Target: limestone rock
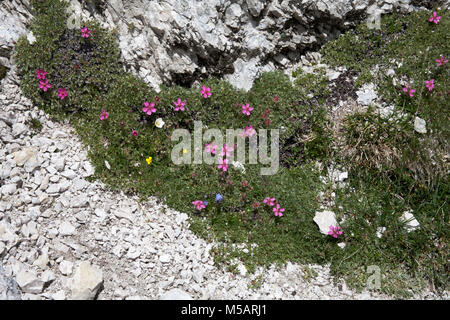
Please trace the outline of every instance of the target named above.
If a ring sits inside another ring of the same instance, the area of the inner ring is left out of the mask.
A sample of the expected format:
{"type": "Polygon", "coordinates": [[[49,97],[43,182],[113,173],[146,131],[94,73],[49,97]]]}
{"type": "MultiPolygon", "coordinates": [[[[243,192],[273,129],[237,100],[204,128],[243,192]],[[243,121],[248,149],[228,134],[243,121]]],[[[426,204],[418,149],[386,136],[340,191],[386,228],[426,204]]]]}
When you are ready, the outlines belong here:
{"type": "Polygon", "coordinates": [[[159,259],[162,263],[169,263],[171,260],[171,256],[167,254],[164,254],[160,256],[159,259]]]}
{"type": "Polygon", "coordinates": [[[247,6],[249,11],[252,16],[257,17],[259,16],[265,5],[267,1],[265,0],[246,0],[247,6]]]}
{"type": "Polygon", "coordinates": [[[43,272],[41,276],[41,280],[45,282],[43,283],[49,283],[55,280],[56,278],[54,272],[50,270],[47,270],[43,272]]]}
{"type": "Polygon", "coordinates": [[[59,265],[59,270],[60,270],[62,274],[67,276],[72,274],[73,268],[73,263],[69,261],[63,260],[59,265]]]}
{"type": "Polygon", "coordinates": [[[17,123],[13,124],[13,135],[16,139],[18,137],[26,131],[27,129],[26,125],[25,125],[21,123],[17,123]]]}
{"type": "Polygon", "coordinates": [[[414,216],[410,211],[405,211],[400,218],[401,221],[405,223],[405,226],[408,232],[414,231],[420,227],[420,225],[418,221],[416,220],[414,216]]]}
{"type": "Polygon", "coordinates": [[[0,263],[0,300],[21,300],[21,294],[19,290],[19,287],[16,281],[12,278],[6,275],[0,263]]]}
{"type": "Polygon", "coordinates": [[[232,3],[228,8],[225,13],[225,23],[229,26],[235,28],[239,27],[241,17],[243,13],[242,9],[239,4],[235,3],[232,3]]]}
{"type": "Polygon", "coordinates": [[[18,284],[22,291],[26,293],[37,294],[41,293],[43,291],[44,283],[44,282],[37,277],[33,272],[29,271],[21,270],[17,275],[16,280],[18,284]]]}
{"type": "Polygon", "coordinates": [[[315,217],[313,218],[314,222],[318,225],[321,233],[325,235],[327,235],[330,230],[329,226],[338,226],[336,219],[335,213],[331,211],[325,210],[326,211],[317,212],[315,213],[315,217]]]}
{"type": "Polygon", "coordinates": [[[46,269],[49,262],[49,259],[48,254],[45,253],[41,255],[33,262],[34,267],[35,266],[37,266],[42,269],[46,269]]]}
{"type": "Polygon", "coordinates": [[[64,300],[66,299],[65,292],[63,290],[59,290],[59,291],[53,294],[52,297],[53,300],[64,300]]]}
{"type": "Polygon", "coordinates": [[[11,195],[15,193],[17,189],[16,184],[7,184],[0,187],[0,193],[4,195],[11,195]]]}
{"type": "Polygon", "coordinates": [[[379,238],[381,238],[385,231],[386,231],[386,227],[378,227],[376,232],[376,236],[379,238]]]}
{"type": "Polygon", "coordinates": [[[376,92],[373,84],[365,84],[362,89],[358,90],[356,93],[358,97],[357,99],[358,103],[364,106],[368,106],[369,105],[377,98],[377,94],[376,92]]]}
{"type": "Polygon", "coordinates": [[[16,165],[21,166],[25,165],[28,161],[37,162],[37,158],[38,150],[35,148],[25,148],[21,150],[13,153],[12,155],[16,164],[16,165]]]}
{"type": "Polygon", "coordinates": [[[79,264],[76,270],[72,280],[72,284],[71,288],[72,292],[72,299],[77,300],[93,300],[96,296],[103,283],[103,276],[102,271],[98,268],[91,265],[88,261],[84,261],[79,264]]]}
{"type": "Polygon", "coordinates": [[[415,117],[414,126],[414,130],[419,133],[423,134],[427,133],[426,125],[426,121],[425,120],[418,117],[415,117]]]}
{"type": "Polygon", "coordinates": [[[76,228],[71,224],[68,222],[64,222],[60,225],[59,229],[59,233],[64,236],[67,236],[75,234],[75,232],[76,228]]]}
{"type": "Polygon", "coordinates": [[[163,294],[160,298],[160,300],[193,300],[192,298],[189,294],[182,290],[177,288],[173,289],[172,289],[163,294]]]}
{"type": "Polygon", "coordinates": [[[25,24],[26,19],[21,16],[19,12],[25,12],[27,11],[22,4],[12,3],[14,4],[6,4],[5,7],[0,7],[0,56],[8,57],[14,47],[14,43],[18,40],[19,36],[27,33],[26,29],[25,24]]]}

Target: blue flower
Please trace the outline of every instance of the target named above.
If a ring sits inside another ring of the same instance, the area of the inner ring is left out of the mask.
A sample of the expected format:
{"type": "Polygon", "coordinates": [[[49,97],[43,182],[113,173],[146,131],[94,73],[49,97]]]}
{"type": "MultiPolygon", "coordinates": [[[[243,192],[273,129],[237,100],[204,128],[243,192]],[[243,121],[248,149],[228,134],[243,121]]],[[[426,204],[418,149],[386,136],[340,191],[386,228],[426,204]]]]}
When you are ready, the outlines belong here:
{"type": "Polygon", "coordinates": [[[219,194],[216,194],[216,201],[219,203],[223,200],[223,196],[219,194]]]}
{"type": "Polygon", "coordinates": [[[208,205],[208,201],[205,201],[203,202],[206,207],[208,205]]]}

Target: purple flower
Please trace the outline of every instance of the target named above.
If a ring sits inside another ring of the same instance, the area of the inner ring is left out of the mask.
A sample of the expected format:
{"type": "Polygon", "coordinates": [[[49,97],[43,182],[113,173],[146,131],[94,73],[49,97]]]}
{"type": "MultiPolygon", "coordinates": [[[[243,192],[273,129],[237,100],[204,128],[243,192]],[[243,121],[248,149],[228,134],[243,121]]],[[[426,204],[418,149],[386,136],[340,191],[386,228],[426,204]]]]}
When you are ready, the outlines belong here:
{"type": "Polygon", "coordinates": [[[186,101],[182,101],[179,97],[176,101],[172,103],[176,106],[174,110],[177,111],[182,110],[180,111],[184,111],[185,110],[184,106],[186,105],[186,101]]]}
{"type": "Polygon", "coordinates": [[[335,237],[333,238],[338,238],[338,235],[340,235],[344,232],[342,232],[340,227],[338,226],[334,227],[336,226],[331,225],[329,226],[330,232],[329,230],[328,235],[335,237]]]}
{"type": "Polygon", "coordinates": [[[210,87],[208,87],[202,86],[201,93],[205,99],[212,95],[213,94],[209,91],[211,90],[210,87]]]}
{"type": "Polygon", "coordinates": [[[109,117],[109,113],[107,112],[105,111],[107,110],[102,110],[102,111],[99,117],[101,121],[105,120],[109,117]]]}
{"type": "Polygon", "coordinates": [[[410,97],[414,97],[414,93],[417,91],[414,89],[410,89],[410,87],[408,84],[407,86],[403,88],[403,90],[407,95],[408,93],[410,97]]]}
{"type": "Polygon", "coordinates": [[[279,216],[279,217],[283,216],[283,212],[286,210],[284,208],[280,208],[280,205],[278,204],[277,203],[274,209],[273,207],[273,211],[275,215],[275,216],[279,216]]]}
{"type": "Polygon", "coordinates": [[[226,144],[225,144],[220,155],[223,156],[230,156],[231,152],[234,150],[233,146],[229,146],[226,144]]]}
{"type": "Polygon", "coordinates": [[[228,170],[228,159],[219,158],[219,162],[218,169],[222,169],[224,172],[228,170]]]}
{"type": "Polygon", "coordinates": [[[438,24],[440,19],[441,19],[441,16],[439,16],[438,17],[437,12],[433,12],[433,15],[429,18],[429,22],[435,22],[433,23],[438,24]]]}
{"type": "Polygon", "coordinates": [[[202,209],[206,207],[203,201],[199,200],[196,200],[191,203],[196,207],[196,209],[200,211],[202,209]]]}
{"type": "Polygon", "coordinates": [[[266,197],[263,201],[263,203],[268,205],[270,206],[274,206],[276,201],[275,202],[275,198],[266,197]]]}
{"type": "Polygon", "coordinates": [[[48,79],[43,79],[45,80],[41,80],[40,83],[39,88],[41,88],[45,93],[49,88],[50,90],[51,86],[48,81],[48,79]]]}
{"type": "Polygon", "coordinates": [[[431,91],[432,91],[434,87],[434,79],[429,80],[425,81],[426,85],[426,86],[430,92],[431,91]]]}
{"type": "Polygon", "coordinates": [[[435,60],[438,64],[438,66],[442,66],[448,62],[447,58],[446,60],[444,56],[439,57],[441,58],[435,60]]]}
{"type": "Polygon", "coordinates": [[[248,103],[244,105],[242,105],[242,113],[248,116],[250,116],[250,112],[253,110],[253,106],[252,108],[248,103]]]}
{"type": "Polygon", "coordinates": [[[44,80],[47,74],[47,72],[41,69],[40,69],[36,71],[37,78],[41,80],[44,80]]]}
{"type": "Polygon", "coordinates": [[[155,103],[150,103],[146,101],[144,103],[144,109],[143,107],[142,111],[148,114],[149,115],[150,115],[155,112],[156,112],[155,103]]]}
{"type": "Polygon", "coordinates": [[[59,88],[58,91],[58,95],[62,101],[66,96],[67,98],[67,91],[63,88],[59,88]]]}
{"type": "Polygon", "coordinates": [[[218,146],[212,143],[207,144],[205,145],[206,149],[205,147],[205,152],[210,153],[215,155],[216,153],[216,149],[217,151],[218,146]]]}
{"type": "Polygon", "coordinates": [[[246,126],[242,133],[241,132],[240,136],[244,137],[244,138],[253,136],[256,132],[256,131],[253,127],[253,126],[249,125],[251,126],[246,126]]]}
{"type": "Polygon", "coordinates": [[[91,34],[91,30],[90,30],[86,27],[82,28],[81,29],[81,36],[84,38],[89,38],[90,34],[91,34]]]}

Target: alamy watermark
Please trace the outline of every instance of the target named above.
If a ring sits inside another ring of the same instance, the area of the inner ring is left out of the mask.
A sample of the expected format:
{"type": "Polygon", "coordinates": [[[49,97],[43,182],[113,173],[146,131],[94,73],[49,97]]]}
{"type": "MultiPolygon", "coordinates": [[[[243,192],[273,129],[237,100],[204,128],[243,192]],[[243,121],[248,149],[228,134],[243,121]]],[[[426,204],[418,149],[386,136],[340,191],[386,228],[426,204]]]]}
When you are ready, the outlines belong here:
{"type": "Polygon", "coordinates": [[[73,8],[69,7],[67,9],[67,13],[70,14],[66,22],[66,25],[69,30],[78,29],[80,29],[82,20],[81,15],[77,15],[73,8]]]}
{"type": "Polygon", "coordinates": [[[264,129],[255,130],[251,129],[251,134],[246,134],[246,129],[226,129],[224,142],[224,133],[218,129],[208,129],[203,133],[203,125],[201,121],[194,121],[194,130],[193,139],[191,133],[186,129],[177,129],[172,133],[171,140],[173,142],[181,141],[173,147],[171,154],[171,158],[174,164],[178,165],[185,164],[219,164],[223,163],[225,158],[226,163],[236,162],[242,165],[246,163],[246,139],[249,138],[248,149],[248,164],[252,165],[260,163],[267,166],[260,169],[260,175],[273,175],[277,173],[279,168],[279,129],[273,129],[268,130],[264,129]],[[204,147],[207,142],[215,145],[218,149],[214,152],[208,152],[204,147]],[[268,148],[268,138],[270,132],[270,155],[268,148]],[[228,153],[224,146],[228,146],[232,151],[228,153]]]}
{"type": "Polygon", "coordinates": [[[367,20],[366,18],[366,25],[368,29],[372,29],[381,30],[381,11],[376,9],[369,13],[367,20]]]}
{"type": "Polygon", "coordinates": [[[379,266],[375,265],[371,265],[367,267],[367,273],[368,273],[372,274],[368,277],[366,285],[367,284],[367,289],[377,290],[381,289],[381,270],[379,266]]]}

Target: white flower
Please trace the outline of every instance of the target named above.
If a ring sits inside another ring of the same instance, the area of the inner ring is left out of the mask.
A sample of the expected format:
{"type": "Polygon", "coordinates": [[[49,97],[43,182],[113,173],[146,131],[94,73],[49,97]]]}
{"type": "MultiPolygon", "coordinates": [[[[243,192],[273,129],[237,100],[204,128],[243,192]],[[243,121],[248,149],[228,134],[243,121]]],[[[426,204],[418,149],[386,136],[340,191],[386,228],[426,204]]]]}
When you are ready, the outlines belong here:
{"type": "Polygon", "coordinates": [[[156,127],[161,128],[163,127],[165,123],[162,119],[163,118],[158,118],[157,120],[156,118],[155,125],[156,127]]]}

